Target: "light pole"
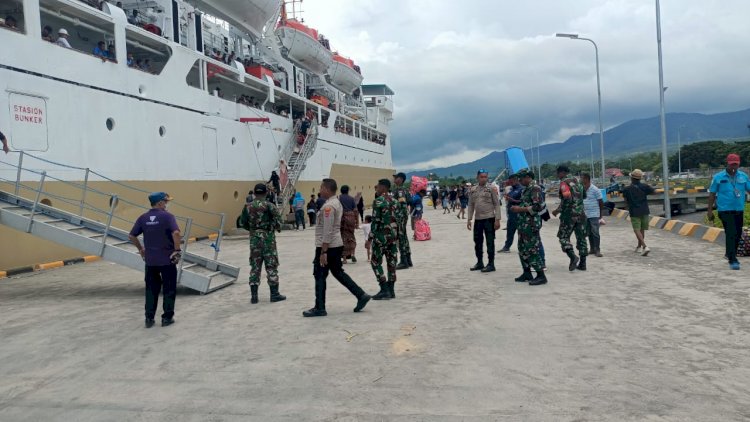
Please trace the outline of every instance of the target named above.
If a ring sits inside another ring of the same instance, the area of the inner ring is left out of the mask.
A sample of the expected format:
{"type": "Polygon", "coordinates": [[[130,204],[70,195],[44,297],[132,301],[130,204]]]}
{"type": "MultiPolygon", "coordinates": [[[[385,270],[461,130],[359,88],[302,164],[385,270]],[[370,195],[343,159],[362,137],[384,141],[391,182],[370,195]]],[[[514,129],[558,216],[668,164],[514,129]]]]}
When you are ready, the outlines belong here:
{"type": "Polygon", "coordinates": [[[598,110],[599,128],[600,138],[601,160],[601,168],[602,186],[605,182],[604,178],[605,176],[604,141],[604,140],[601,110],[601,94],[600,81],[599,60],[598,45],[591,39],[579,37],[578,34],[557,33],[556,36],[560,38],[568,38],[574,40],[579,40],[591,42],[595,48],[596,68],[597,83],[598,103],[598,110]]]}
{"type": "Polygon", "coordinates": [[[681,129],[686,127],[686,125],[681,125],[678,129],[678,139],[677,137],[678,143],[678,174],[680,174],[680,176],[682,172],[681,161],[681,129]]]}
{"type": "MultiPolygon", "coordinates": [[[[537,167],[537,177],[540,177],[541,173],[541,165],[540,152],[539,133],[539,129],[535,126],[536,125],[523,123],[519,126],[524,127],[532,128],[536,130],[536,143],[537,157],[536,161],[537,167]]],[[[533,148],[532,150],[532,158],[533,156],[533,148]]]]}
{"type": "Polygon", "coordinates": [[[657,39],[658,55],[658,59],[660,98],[660,114],[661,132],[662,154],[663,176],[664,202],[664,207],[665,217],[667,220],[671,219],[671,207],[669,195],[669,189],[667,145],[665,110],[665,100],[664,96],[665,92],[664,84],[663,69],[662,41],[661,32],[661,23],[660,2],[657,0],[655,1],[656,11],[657,39]]]}

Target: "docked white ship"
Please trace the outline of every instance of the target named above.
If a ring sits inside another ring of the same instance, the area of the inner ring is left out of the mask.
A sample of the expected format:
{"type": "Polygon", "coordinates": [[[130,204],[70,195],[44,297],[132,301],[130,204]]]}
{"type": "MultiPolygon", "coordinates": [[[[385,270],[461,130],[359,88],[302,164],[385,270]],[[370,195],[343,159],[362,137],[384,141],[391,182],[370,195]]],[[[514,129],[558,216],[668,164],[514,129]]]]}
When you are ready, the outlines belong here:
{"type": "MultiPolygon", "coordinates": [[[[66,210],[77,207],[61,198],[76,196],[63,181],[83,183],[100,191],[116,193],[123,201],[116,206],[113,224],[124,227],[142,211],[126,202],[145,204],[145,196],[131,188],[169,192],[181,205],[207,213],[175,210],[208,227],[211,213],[225,213],[232,223],[251,186],[299,159],[298,173],[290,172],[287,188],[302,192],[306,199],[315,194],[321,178],[333,177],[371,200],[376,180],[393,174],[389,126],[393,111],[393,93],[387,85],[362,85],[362,73],[353,60],[333,50],[329,41],[301,19],[293,1],[283,5],[281,0],[124,0],[120,2],[87,3],[75,0],[0,0],[0,90],[0,126],[13,152],[0,155],[0,190],[13,191],[15,182],[27,187],[18,194],[33,198],[41,170],[48,176],[40,202],[66,210]],[[312,122],[307,138],[297,133],[304,116],[312,122]],[[37,171],[17,171],[19,166],[37,171]]],[[[80,252],[0,225],[0,270],[81,255],[80,252]]],[[[110,209],[111,200],[88,198],[103,209],[110,209]]],[[[194,235],[206,235],[208,230],[195,229],[194,235]]]]}

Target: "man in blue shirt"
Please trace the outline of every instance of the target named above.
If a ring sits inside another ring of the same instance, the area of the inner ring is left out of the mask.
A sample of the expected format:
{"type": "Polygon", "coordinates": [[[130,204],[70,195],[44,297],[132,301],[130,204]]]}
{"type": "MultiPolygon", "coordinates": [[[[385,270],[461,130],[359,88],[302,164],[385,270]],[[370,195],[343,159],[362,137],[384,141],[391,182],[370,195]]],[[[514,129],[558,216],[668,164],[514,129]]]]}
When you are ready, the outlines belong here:
{"type": "Polygon", "coordinates": [[[727,159],[727,169],[714,175],[709,191],[708,208],[708,220],[713,221],[714,217],[713,213],[714,203],[724,227],[725,237],[726,257],[732,270],[740,270],[740,265],[736,255],[743,226],[744,210],[746,199],[746,193],[750,191],[750,182],[747,174],[739,170],[740,158],[738,154],[728,154],[727,159]]]}
{"type": "Polygon", "coordinates": [[[103,58],[103,59],[108,57],[108,54],[105,43],[104,41],[99,41],[96,46],[93,50],[93,55],[103,58]]]}
{"type": "Polygon", "coordinates": [[[180,230],[174,216],[166,210],[167,203],[173,199],[165,192],[155,192],[148,196],[152,208],[137,219],[129,235],[131,242],[135,245],[145,262],[145,328],[151,328],[154,324],[154,318],[157,308],[159,294],[163,286],[163,302],[162,327],[175,323],[173,319],[176,295],[177,262],[181,259],[181,241],[180,230]],[[137,237],[143,233],[144,247],[137,237]]]}

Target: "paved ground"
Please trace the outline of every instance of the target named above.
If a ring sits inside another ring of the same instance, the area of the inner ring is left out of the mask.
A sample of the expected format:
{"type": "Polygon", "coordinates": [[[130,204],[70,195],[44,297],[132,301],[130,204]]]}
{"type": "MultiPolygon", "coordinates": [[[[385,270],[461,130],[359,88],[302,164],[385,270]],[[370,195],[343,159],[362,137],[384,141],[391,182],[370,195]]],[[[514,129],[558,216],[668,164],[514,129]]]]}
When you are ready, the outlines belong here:
{"type": "MultiPolygon", "coordinates": [[[[247,285],[243,282],[203,297],[180,290],[174,327],[142,328],[142,274],[105,262],[74,266],[0,281],[0,421],[470,421],[515,420],[527,421],[740,420],[750,419],[750,310],[748,269],[731,273],[721,259],[723,248],[663,232],[649,232],[652,255],[646,258],[632,254],[633,236],[623,222],[604,227],[603,258],[592,258],[588,272],[570,273],[555,238],[556,221],[543,228],[551,284],[534,288],[512,281],[520,271],[516,253],[498,256],[496,274],[477,274],[466,271],[474,261],[471,237],[461,220],[429,210],[434,240],[413,244],[416,268],[399,273],[396,301],[371,303],[362,314],[351,313],[355,300],[338,284],[329,284],[328,318],[303,319],[300,312],[313,304],[311,231],[280,234],[282,292],[290,297],[285,303],[269,304],[267,286],[262,286],[262,303],[250,306],[247,285]]],[[[246,241],[226,241],[224,258],[244,267],[242,279],[247,279],[246,241]]],[[[363,261],[345,269],[372,294],[376,291],[374,277],[363,261]]]]}

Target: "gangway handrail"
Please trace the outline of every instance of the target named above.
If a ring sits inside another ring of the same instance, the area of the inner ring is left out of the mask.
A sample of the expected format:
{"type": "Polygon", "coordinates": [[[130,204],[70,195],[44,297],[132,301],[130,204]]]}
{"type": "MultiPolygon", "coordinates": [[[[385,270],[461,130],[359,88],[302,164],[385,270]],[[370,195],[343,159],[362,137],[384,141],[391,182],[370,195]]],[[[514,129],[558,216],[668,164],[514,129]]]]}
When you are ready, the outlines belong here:
{"type": "MultiPolygon", "coordinates": [[[[105,180],[134,191],[150,194],[151,192],[113,179],[107,176],[89,168],[85,168],[57,162],[31,154],[25,151],[11,151],[8,153],[16,153],[22,155],[20,157],[27,156],[46,163],[56,166],[76,170],[87,171],[105,180]]],[[[181,203],[177,201],[172,201],[173,205],[190,210],[219,217],[222,213],[198,209],[181,203]]],[[[19,168],[19,166],[2,161],[0,161],[11,166],[19,168]]],[[[23,170],[32,171],[31,169],[20,167],[23,170]]],[[[88,190],[94,191],[94,189],[89,187],[88,190]]],[[[81,184],[75,187],[82,188],[81,184]]],[[[75,182],[66,181],[73,184],[75,182]]],[[[23,162],[22,158],[18,159],[23,162]]],[[[193,225],[197,225],[194,222],[193,225]]]]}
{"type": "MultiPolygon", "coordinates": [[[[78,206],[78,217],[83,218],[84,210],[103,215],[111,225],[112,219],[133,224],[133,221],[114,215],[116,202],[121,202],[142,210],[146,210],[150,208],[123,198],[114,193],[103,192],[88,185],[90,172],[105,180],[136,192],[151,193],[144,190],[112,179],[90,169],[56,162],[21,151],[11,151],[19,154],[18,165],[0,160],[0,164],[17,169],[16,181],[0,177],[0,181],[14,185],[14,193],[17,197],[21,187],[36,193],[36,196],[40,196],[42,191],[49,197],[70,205],[78,206]],[[75,199],[45,191],[43,182],[39,188],[29,187],[21,181],[21,176],[24,171],[41,176],[42,181],[50,179],[75,188],[82,191],[81,198],[75,199]],[[23,166],[25,156],[62,168],[85,171],[84,184],[51,176],[47,170],[38,170],[23,166]],[[110,198],[110,210],[108,211],[97,208],[87,203],[86,198],[88,192],[110,198]]],[[[216,240],[210,245],[214,250],[214,260],[217,260],[223,235],[226,218],[226,214],[202,210],[175,202],[176,206],[219,218],[218,227],[207,226],[192,222],[192,217],[174,216],[178,220],[191,222],[190,226],[196,226],[211,232],[217,232],[216,240]]]]}

